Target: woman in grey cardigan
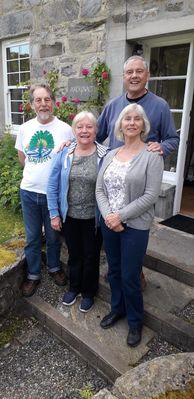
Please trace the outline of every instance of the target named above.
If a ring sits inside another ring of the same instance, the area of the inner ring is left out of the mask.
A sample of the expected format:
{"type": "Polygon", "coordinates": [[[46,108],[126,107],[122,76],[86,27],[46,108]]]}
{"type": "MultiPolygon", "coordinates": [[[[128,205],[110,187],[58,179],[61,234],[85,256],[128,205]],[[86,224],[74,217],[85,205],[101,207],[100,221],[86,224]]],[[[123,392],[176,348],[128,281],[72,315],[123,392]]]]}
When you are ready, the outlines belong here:
{"type": "Polygon", "coordinates": [[[104,160],[98,175],[96,190],[96,197],[101,216],[101,225],[108,264],[108,277],[111,289],[111,312],[102,319],[100,324],[103,329],[111,327],[118,320],[126,315],[128,320],[129,330],[127,338],[127,345],[134,347],[140,343],[143,323],[143,299],[140,280],[144,256],[147,248],[150,226],[154,216],[154,205],[159,195],[163,171],[163,157],[157,152],[149,151],[144,141],[149,131],[150,125],[147,117],[142,107],[136,103],[126,106],[120,114],[115,126],[115,133],[118,139],[124,140],[124,145],[108,153],[104,160]]]}

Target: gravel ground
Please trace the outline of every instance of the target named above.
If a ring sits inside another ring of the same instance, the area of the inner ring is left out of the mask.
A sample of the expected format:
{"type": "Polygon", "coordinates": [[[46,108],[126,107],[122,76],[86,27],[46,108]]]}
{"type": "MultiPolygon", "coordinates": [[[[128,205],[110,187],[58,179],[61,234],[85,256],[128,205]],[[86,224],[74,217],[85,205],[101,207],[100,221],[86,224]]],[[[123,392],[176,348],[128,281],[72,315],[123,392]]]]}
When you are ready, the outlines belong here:
{"type": "Polygon", "coordinates": [[[84,361],[79,358],[70,350],[47,331],[46,331],[32,318],[25,316],[20,316],[16,308],[6,319],[1,320],[0,337],[2,342],[1,332],[3,332],[3,339],[6,331],[14,333],[12,337],[0,349],[0,368],[1,382],[0,399],[79,399],[83,398],[83,391],[88,385],[95,393],[106,386],[110,390],[110,384],[84,361]]]}

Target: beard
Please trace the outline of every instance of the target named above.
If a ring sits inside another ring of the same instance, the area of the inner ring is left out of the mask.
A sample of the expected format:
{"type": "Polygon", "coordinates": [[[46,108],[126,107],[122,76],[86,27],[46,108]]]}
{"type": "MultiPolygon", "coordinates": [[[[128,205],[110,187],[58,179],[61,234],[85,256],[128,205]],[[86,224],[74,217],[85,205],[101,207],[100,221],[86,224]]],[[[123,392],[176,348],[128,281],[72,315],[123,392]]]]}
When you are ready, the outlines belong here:
{"type": "Polygon", "coordinates": [[[37,117],[39,121],[44,123],[48,121],[49,122],[53,119],[53,115],[51,111],[41,111],[37,112],[37,117]]]}

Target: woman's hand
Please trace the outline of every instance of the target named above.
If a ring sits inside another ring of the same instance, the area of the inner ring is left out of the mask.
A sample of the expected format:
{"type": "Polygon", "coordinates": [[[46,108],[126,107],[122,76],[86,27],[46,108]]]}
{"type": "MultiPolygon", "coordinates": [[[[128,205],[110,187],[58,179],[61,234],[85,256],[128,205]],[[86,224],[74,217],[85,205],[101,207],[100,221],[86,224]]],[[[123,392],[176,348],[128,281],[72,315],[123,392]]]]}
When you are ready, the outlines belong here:
{"type": "Polygon", "coordinates": [[[124,226],[121,224],[116,227],[111,229],[115,232],[120,232],[124,230],[124,226]]]}
{"type": "Polygon", "coordinates": [[[121,225],[123,227],[121,223],[121,220],[119,214],[115,213],[110,213],[112,214],[108,214],[105,219],[105,223],[107,227],[114,230],[116,228],[121,225]]]}
{"type": "Polygon", "coordinates": [[[51,219],[51,226],[54,230],[59,231],[61,230],[62,226],[61,218],[59,216],[55,216],[57,217],[51,219]]]}

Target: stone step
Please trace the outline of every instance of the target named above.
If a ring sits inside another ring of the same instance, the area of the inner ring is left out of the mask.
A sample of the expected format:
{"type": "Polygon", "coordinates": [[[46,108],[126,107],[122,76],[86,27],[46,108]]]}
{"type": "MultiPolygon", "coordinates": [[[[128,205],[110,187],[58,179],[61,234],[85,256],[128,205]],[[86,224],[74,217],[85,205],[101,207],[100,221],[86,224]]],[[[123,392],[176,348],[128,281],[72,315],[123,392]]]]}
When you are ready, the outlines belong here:
{"type": "Polygon", "coordinates": [[[62,305],[61,299],[54,307],[48,303],[37,294],[32,297],[23,299],[23,303],[27,310],[37,318],[43,325],[80,355],[94,367],[108,378],[113,383],[116,378],[136,365],[144,355],[148,352],[149,348],[147,345],[155,335],[154,331],[144,325],[142,340],[139,346],[135,350],[128,347],[126,341],[128,330],[126,319],[122,319],[112,328],[104,331],[99,324],[102,317],[111,310],[109,304],[96,297],[94,309],[87,313],[83,313],[79,311],[79,305],[80,299],[78,298],[75,304],[69,307],[62,305]]]}
{"type": "MultiPolygon", "coordinates": [[[[185,351],[194,351],[194,326],[180,316],[182,311],[194,299],[193,268],[193,236],[171,229],[154,222],[151,232],[145,263],[144,271],[146,276],[147,286],[144,292],[145,316],[142,340],[141,344],[135,349],[129,348],[126,344],[126,340],[128,329],[127,323],[125,319],[120,320],[114,327],[108,330],[103,330],[99,324],[102,317],[110,311],[110,289],[106,280],[107,270],[106,256],[102,250],[101,256],[100,279],[99,293],[92,311],[85,314],[81,313],[78,308],[79,300],[71,307],[62,306],[62,297],[64,289],[46,284],[46,288],[44,279],[48,279],[46,268],[43,266],[43,280],[35,295],[22,301],[40,322],[89,362],[93,366],[100,371],[112,382],[120,375],[141,362],[141,360],[149,351],[150,342],[159,335],[172,344],[185,351]]],[[[62,256],[62,261],[67,262],[67,252],[64,248],[62,256]]]]}
{"type": "Polygon", "coordinates": [[[144,259],[144,265],[148,268],[159,271],[161,273],[165,274],[174,279],[184,283],[190,286],[194,287],[194,236],[175,229],[170,228],[166,226],[162,225],[155,221],[151,229],[148,247],[146,255],[144,259]]]}
{"type": "Polygon", "coordinates": [[[145,314],[145,319],[141,344],[133,350],[126,345],[126,340],[128,329],[126,319],[122,319],[112,328],[104,331],[99,324],[102,317],[110,311],[110,291],[109,286],[105,279],[106,270],[107,266],[105,262],[101,264],[101,270],[99,296],[95,301],[95,306],[91,311],[85,314],[79,311],[79,305],[80,299],[78,299],[74,305],[69,307],[62,305],[62,298],[64,289],[61,287],[52,286],[53,282],[45,282],[44,279],[48,279],[46,268],[45,269],[42,283],[33,297],[27,299],[23,298],[23,302],[28,309],[44,326],[50,330],[60,339],[70,346],[75,351],[84,358],[94,367],[106,376],[112,383],[120,375],[141,362],[141,359],[149,352],[149,345],[153,338],[159,335],[169,342],[185,351],[193,351],[194,345],[194,326],[181,318],[176,316],[185,306],[193,300],[194,296],[194,289],[157,272],[145,268],[145,273],[147,282],[147,286],[144,292],[145,314]]]}
{"type": "MultiPolygon", "coordinates": [[[[194,349],[194,326],[183,318],[175,316],[182,313],[181,312],[194,298],[194,288],[173,279],[156,271],[144,268],[144,273],[146,278],[147,284],[146,288],[143,294],[144,298],[145,319],[144,322],[147,326],[163,337],[167,341],[174,345],[187,351],[194,349]]],[[[101,299],[110,303],[110,290],[109,285],[106,280],[107,268],[106,260],[101,263],[100,287],[99,292],[99,296],[101,299]]]]}

